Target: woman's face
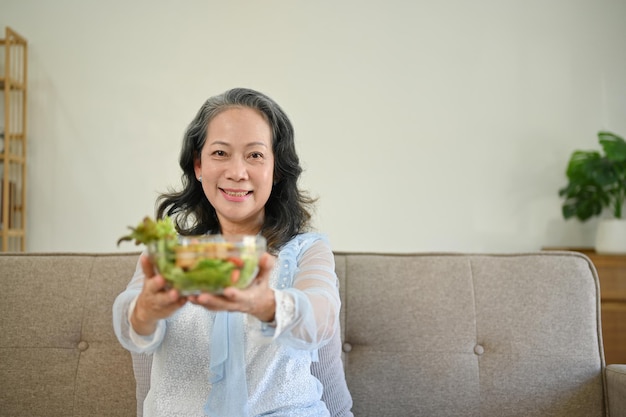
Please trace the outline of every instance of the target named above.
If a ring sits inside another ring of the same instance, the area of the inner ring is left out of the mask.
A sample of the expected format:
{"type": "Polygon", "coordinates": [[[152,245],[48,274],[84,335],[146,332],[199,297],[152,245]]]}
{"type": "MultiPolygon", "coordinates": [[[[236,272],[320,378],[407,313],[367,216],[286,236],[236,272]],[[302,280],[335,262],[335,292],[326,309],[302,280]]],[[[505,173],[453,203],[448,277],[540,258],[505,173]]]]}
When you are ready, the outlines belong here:
{"type": "Polygon", "coordinates": [[[205,144],[195,162],[195,170],[196,178],[201,176],[202,187],[206,196],[216,211],[223,234],[255,234],[260,231],[264,220],[265,205],[269,198],[273,184],[274,160],[271,129],[262,114],[256,110],[246,107],[234,107],[221,112],[209,123],[205,144]]]}

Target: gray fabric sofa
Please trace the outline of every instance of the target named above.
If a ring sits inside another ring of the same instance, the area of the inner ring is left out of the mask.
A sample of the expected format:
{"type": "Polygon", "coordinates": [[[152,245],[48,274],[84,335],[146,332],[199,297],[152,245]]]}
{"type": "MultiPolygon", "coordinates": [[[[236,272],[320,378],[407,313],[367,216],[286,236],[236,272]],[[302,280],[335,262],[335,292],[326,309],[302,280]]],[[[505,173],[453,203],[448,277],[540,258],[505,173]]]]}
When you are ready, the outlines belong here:
{"type": "MultiPolygon", "coordinates": [[[[336,268],[341,284],[345,375],[354,400],[354,416],[484,416],[561,416],[565,417],[626,416],[626,365],[604,366],[599,313],[599,285],[594,267],[584,255],[567,252],[542,252],[525,254],[382,254],[336,253],[336,268]]],[[[0,280],[2,291],[0,309],[0,416],[135,416],[135,382],[130,354],[121,348],[112,331],[111,306],[116,295],[125,287],[135,269],[138,253],[91,254],[0,254],[0,280]]]]}

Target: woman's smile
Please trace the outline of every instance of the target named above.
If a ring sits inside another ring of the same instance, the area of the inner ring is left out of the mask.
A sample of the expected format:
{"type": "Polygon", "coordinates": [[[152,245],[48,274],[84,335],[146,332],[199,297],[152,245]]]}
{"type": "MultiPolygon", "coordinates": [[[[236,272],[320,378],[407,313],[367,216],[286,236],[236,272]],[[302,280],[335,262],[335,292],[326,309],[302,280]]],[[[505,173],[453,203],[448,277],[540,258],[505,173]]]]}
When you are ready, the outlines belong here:
{"type": "Polygon", "coordinates": [[[236,202],[240,202],[246,200],[252,193],[252,191],[235,189],[229,189],[219,188],[219,189],[226,200],[236,202]]]}

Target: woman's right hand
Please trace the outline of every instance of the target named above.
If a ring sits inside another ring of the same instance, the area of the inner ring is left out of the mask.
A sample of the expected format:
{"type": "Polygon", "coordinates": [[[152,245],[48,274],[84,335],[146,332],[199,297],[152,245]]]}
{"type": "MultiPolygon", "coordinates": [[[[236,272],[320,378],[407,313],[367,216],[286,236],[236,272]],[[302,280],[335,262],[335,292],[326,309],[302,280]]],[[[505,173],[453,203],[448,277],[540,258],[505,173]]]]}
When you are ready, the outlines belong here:
{"type": "Polygon", "coordinates": [[[145,276],[142,290],[138,297],[131,317],[130,322],[134,330],[137,334],[146,336],[152,334],[156,330],[157,324],[160,319],[164,319],[170,316],[187,302],[187,297],[182,297],[178,291],[167,287],[165,279],[160,275],[156,274],[153,265],[147,256],[141,255],[140,262],[145,276]]]}

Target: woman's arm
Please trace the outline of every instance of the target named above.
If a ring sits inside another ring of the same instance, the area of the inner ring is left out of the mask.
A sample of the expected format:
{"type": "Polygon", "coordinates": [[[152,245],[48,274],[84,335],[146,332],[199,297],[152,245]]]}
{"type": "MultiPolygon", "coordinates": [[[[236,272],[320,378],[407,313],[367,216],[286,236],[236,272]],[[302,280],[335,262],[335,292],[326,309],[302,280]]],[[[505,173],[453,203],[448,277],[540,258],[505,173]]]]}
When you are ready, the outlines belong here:
{"type": "Polygon", "coordinates": [[[317,240],[300,256],[292,288],[280,289],[275,290],[276,306],[276,312],[275,316],[276,326],[274,338],[294,348],[310,350],[318,349],[330,340],[339,326],[340,299],[338,289],[338,282],[335,271],[334,256],[330,247],[325,240],[317,240]]]}
{"type": "MultiPolygon", "coordinates": [[[[122,346],[131,351],[139,353],[151,353],[159,346],[163,339],[165,331],[165,321],[162,317],[153,315],[151,303],[152,298],[146,294],[162,291],[161,297],[167,297],[168,292],[163,290],[165,283],[162,277],[155,276],[153,267],[143,253],[139,260],[134,274],[125,291],[117,296],[113,306],[113,323],[115,333],[122,346]]],[[[184,304],[184,300],[178,301],[172,304],[177,308],[184,304]]]]}

